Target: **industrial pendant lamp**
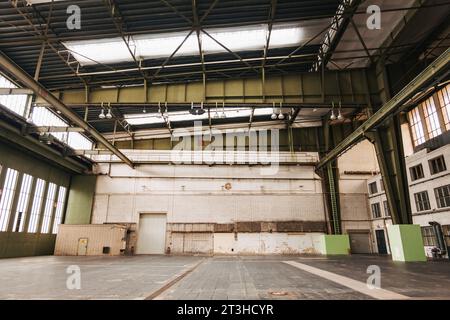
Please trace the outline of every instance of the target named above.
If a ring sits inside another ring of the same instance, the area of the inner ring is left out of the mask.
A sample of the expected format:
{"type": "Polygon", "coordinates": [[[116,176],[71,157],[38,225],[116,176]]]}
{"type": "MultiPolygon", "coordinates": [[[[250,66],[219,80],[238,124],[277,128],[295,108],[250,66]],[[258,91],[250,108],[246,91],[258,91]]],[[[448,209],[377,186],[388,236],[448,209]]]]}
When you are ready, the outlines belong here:
{"type": "Polygon", "coordinates": [[[222,106],[222,111],[221,118],[226,118],[225,109],[225,105],[223,101],[222,106]]]}
{"type": "Polygon", "coordinates": [[[112,117],[111,109],[111,105],[109,103],[108,113],[107,111],[106,118],[108,119],[112,119],[113,115],[112,117]]]}
{"type": "Polygon", "coordinates": [[[283,108],[282,110],[282,102],[280,102],[279,112],[278,119],[280,120],[284,120],[285,118],[284,114],[282,112],[283,108]]]}
{"type": "Polygon", "coordinates": [[[273,114],[272,112],[271,118],[272,120],[276,120],[277,119],[277,115],[275,109],[275,101],[273,104],[273,109],[272,107],[273,111],[273,114]]]}
{"type": "Polygon", "coordinates": [[[343,116],[341,112],[342,106],[341,107],[341,102],[339,102],[339,109],[337,118],[338,120],[342,120],[343,118],[343,116]]]}
{"type": "Polygon", "coordinates": [[[216,119],[219,118],[218,108],[218,104],[216,101],[215,108],[215,113],[213,117],[216,119]]]}
{"type": "Polygon", "coordinates": [[[334,113],[334,102],[332,102],[332,109],[330,119],[331,120],[333,121],[336,120],[336,115],[334,113]]]}

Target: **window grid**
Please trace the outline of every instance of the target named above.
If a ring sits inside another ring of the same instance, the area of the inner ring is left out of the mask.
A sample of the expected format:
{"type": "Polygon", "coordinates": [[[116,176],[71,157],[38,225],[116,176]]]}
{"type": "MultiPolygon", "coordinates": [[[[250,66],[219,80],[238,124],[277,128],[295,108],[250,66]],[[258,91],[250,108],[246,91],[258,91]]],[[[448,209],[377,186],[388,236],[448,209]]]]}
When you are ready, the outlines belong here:
{"type": "Polygon", "coordinates": [[[450,185],[446,185],[446,186],[439,187],[434,189],[435,193],[436,200],[438,208],[441,208],[450,207],[450,185]]]}
{"type": "Polygon", "coordinates": [[[429,160],[430,172],[432,175],[437,174],[446,170],[446,166],[444,157],[443,156],[439,156],[439,157],[429,160]]]}
{"type": "Polygon", "coordinates": [[[19,197],[17,208],[15,214],[14,222],[12,232],[23,232],[26,212],[27,208],[28,201],[30,197],[31,186],[33,181],[33,177],[24,173],[22,180],[22,184],[19,197]]]}
{"type": "Polygon", "coordinates": [[[369,184],[369,192],[371,195],[374,194],[378,193],[378,190],[376,182],[373,182],[369,184]]]}
{"type": "Polygon", "coordinates": [[[416,109],[411,110],[409,114],[411,132],[412,132],[414,146],[417,146],[425,142],[425,136],[423,128],[422,122],[418,108],[414,108],[416,109]]]}
{"type": "Polygon", "coordinates": [[[59,192],[57,203],[56,212],[53,227],[52,234],[57,234],[59,226],[59,225],[62,221],[63,212],[66,198],[66,188],[64,187],[60,187],[59,192]]]}
{"type": "MultiPolygon", "coordinates": [[[[19,95],[15,95],[9,94],[11,95],[0,95],[0,103],[9,109],[21,116],[24,116],[27,103],[27,95],[23,94],[19,95]]],[[[17,88],[17,86],[0,74],[0,88],[17,88]]]]}
{"type": "Polygon", "coordinates": [[[388,201],[383,201],[383,202],[385,217],[389,217],[391,216],[390,211],[389,204],[388,206],[388,201]]]}
{"type": "Polygon", "coordinates": [[[416,193],[414,195],[416,206],[417,212],[425,211],[431,209],[427,190],[422,192],[416,193]]]}
{"type": "Polygon", "coordinates": [[[442,228],[442,232],[443,230],[444,237],[447,247],[450,247],[450,225],[443,225],[442,228]]]}
{"type": "Polygon", "coordinates": [[[53,209],[55,205],[56,190],[57,192],[56,186],[54,183],[50,183],[49,186],[47,196],[44,213],[42,226],[41,229],[41,233],[47,233],[49,232],[50,222],[52,214],[53,209]]]}
{"type": "Polygon", "coordinates": [[[421,227],[422,234],[424,245],[425,246],[436,246],[437,244],[437,243],[434,230],[433,227],[429,226],[425,227],[421,227]]]}
{"type": "Polygon", "coordinates": [[[11,213],[12,205],[13,200],[17,183],[18,173],[16,170],[10,169],[8,167],[7,171],[4,186],[1,197],[0,206],[0,231],[6,231],[9,217],[11,213]]]}
{"type": "Polygon", "coordinates": [[[440,125],[439,119],[435,105],[433,97],[430,97],[430,98],[426,100],[422,103],[422,107],[424,112],[425,121],[427,129],[428,134],[430,138],[433,138],[441,134],[442,132],[440,125]]]}
{"type": "Polygon", "coordinates": [[[380,204],[379,203],[375,203],[371,205],[372,212],[373,218],[380,218],[381,216],[380,204]]]}
{"type": "Polygon", "coordinates": [[[42,179],[38,179],[36,183],[36,187],[33,199],[33,203],[32,208],[30,214],[30,219],[28,228],[28,232],[33,233],[37,232],[37,229],[39,221],[42,203],[45,187],[46,182],[42,179]]]}
{"type": "Polygon", "coordinates": [[[450,84],[448,84],[448,85],[439,91],[438,92],[438,97],[441,108],[441,109],[443,116],[445,125],[447,130],[450,130],[450,84]]]}
{"type": "Polygon", "coordinates": [[[420,164],[410,168],[410,171],[411,181],[413,181],[424,178],[424,174],[422,164],[420,164]]]}
{"type": "MultiPolygon", "coordinates": [[[[35,125],[42,126],[57,126],[68,127],[68,123],[59,117],[54,113],[45,107],[34,107],[32,114],[32,120],[35,125]]],[[[92,142],[80,133],[74,132],[67,133],[63,132],[56,132],[51,135],[59,140],[67,144],[73,148],[79,150],[88,150],[92,149],[92,142]]]]}

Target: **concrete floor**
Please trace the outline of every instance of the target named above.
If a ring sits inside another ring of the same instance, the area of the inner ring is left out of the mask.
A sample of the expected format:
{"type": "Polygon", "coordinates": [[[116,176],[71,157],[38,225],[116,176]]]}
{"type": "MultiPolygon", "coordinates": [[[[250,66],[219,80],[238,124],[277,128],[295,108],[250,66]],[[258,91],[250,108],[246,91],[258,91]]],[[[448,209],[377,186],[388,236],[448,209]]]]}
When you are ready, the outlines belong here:
{"type": "Polygon", "coordinates": [[[411,298],[432,299],[450,299],[450,262],[402,263],[394,263],[387,257],[354,255],[347,257],[254,256],[219,256],[215,257],[169,256],[101,257],[57,257],[53,256],[6,259],[0,260],[0,299],[188,299],[331,299],[407,299],[411,298]],[[368,290],[365,282],[369,276],[366,272],[369,265],[378,265],[381,271],[381,286],[383,290],[368,290]],[[81,289],[69,290],[66,285],[68,276],[67,267],[72,265],[79,266],[81,271],[81,289]]]}

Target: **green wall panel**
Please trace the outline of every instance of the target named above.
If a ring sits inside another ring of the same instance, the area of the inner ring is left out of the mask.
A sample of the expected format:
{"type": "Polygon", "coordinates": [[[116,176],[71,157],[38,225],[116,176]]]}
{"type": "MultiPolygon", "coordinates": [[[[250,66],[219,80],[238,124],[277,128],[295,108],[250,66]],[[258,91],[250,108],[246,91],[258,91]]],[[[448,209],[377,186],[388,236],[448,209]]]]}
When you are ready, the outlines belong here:
{"type": "Polygon", "coordinates": [[[77,175],[72,177],[70,188],[66,214],[64,222],[66,224],[90,224],[95,190],[96,180],[96,176],[81,176],[77,175]]]}
{"type": "Polygon", "coordinates": [[[419,225],[390,225],[387,229],[388,233],[391,252],[392,256],[392,260],[397,261],[409,262],[420,261],[426,261],[426,258],[421,230],[419,225]]]}

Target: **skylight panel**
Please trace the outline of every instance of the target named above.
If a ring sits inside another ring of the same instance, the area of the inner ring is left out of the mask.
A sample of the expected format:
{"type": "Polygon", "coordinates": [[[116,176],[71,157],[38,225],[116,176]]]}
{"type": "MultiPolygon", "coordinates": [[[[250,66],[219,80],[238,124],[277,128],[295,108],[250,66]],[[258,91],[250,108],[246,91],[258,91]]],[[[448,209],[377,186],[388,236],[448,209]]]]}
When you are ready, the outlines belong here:
{"type": "MultiPolygon", "coordinates": [[[[171,55],[183,41],[189,33],[176,33],[168,34],[162,38],[162,34],[154,35],[138,36],[134,37],[138,55],[139,57],[144,59],[149,58],[158,58],[167,57],[171,55]]],[[[177,55],[197,55],[199,50],[198,43],[196,35],[191,34],[177,52],[177,55]]]]}
{"type": "Polygon", "coordinates": [[[108,64],[122,62],[133,61],[132,57],[124,41],[120,38],[110,38],[112,39],[95,40],[77,41],[65,42],[64,44],[68,50],[70,50],[73,55],[81,65],[92,65],[97,63],[108,64]]]}
{"type": "MultiPolygon", "coordinates": [[[[207,31],[212,37],[229,49],[233,51],[252,50],[263,50],[266,43],[267,27],[268,26],[262,25],[248,28],[244,30],[235,28],[224,31],[214,31],[216,30],[207,31]]],[[[203,48],[206,53],[213,53],[225,51],[225,49],[212,39],[205,34],[202,34],[202,44],[203,48]]]]}
{"type": "MultiPolygon", "coordinates": [[[[253,26],[213,29],[205,30],[211,37],[204,33],[200,33],[203,53],[208,54],[226,52],[225,48],[211,38],[215,39],[228,49],[234,51],[240,51],[263,50],[266,44],[269,31],[267,25],[253,25],[253,26]]],[[[69,41],[64,43],[81,65],[92,65],[98,63],[107,64],[134,61],[123,39],[118,37],[109,39],[97,40],[69,41]]],[[[130,47],[137,59],[148,59],[169,57],[186,38],[188,32],[141,35],[130,37],[130,47]]],[[[305,39],[303,28],[298,24],[279,24],[273,26],[270,41],[270,48],[276,48],[300,45],[305,39]]],[[[193,33],[186,40],[177,52],[175,56],[199,55],[197,36],[193,33]]]]}
{"type": "MultiPolygon", "coordinates": [[[[252,108],[225,108],[225,110],[220,108],[216,109],[211,107],[210,115],[212,119],[219,118],[223,118],[224,113],[226,118],[234,119],[232,118],[250,117],[252,113],[252,108]]],[[[131,125],[141,125],[162,124],[166,123],[164,119],[160,114],[129,114],[125,116],[125,120],[131,125]]],[[[166,114],[170,122],[195,121],[201,121],[209,118],[208,111],[201,115],[193,115],[186,111],[182,111],[180,112],[170,112],[166,114]]],[[[254,112],[254,116],[271,115],[273,112],[272,108],[256,108],[254,112]]]]}
{"type": "Polygon", "coordinates": [[[124,116],[125,120],[131,125],[140,125],[161,124],[165,123],[165,122],[161,115],[143,114],[129,114],[124,116]]]}
{"type": "MultiPolygon", "coordinates": [[[[0,103],[12,111],[22,116],[24,116],[28,98],[28,96],[24,94],[10,94],[8,95],[0,95],[0,103]]],[[[0,73],[0,88],[17,88],[17,86],[2,75],[0,73]]]]}
{"type": "MultiPolygon", "coordinates": [[[[55,114],[45,107],[34,107],[31,117],[34,124],[38,126],[49,126],[68,127],[67,122],[60,118],[55,114]]],[[[80,133],[76,132],[52,132],[51,135],[73,148],[77,150],[88,150],[92,149],[92,142],[80,133]]]]}

